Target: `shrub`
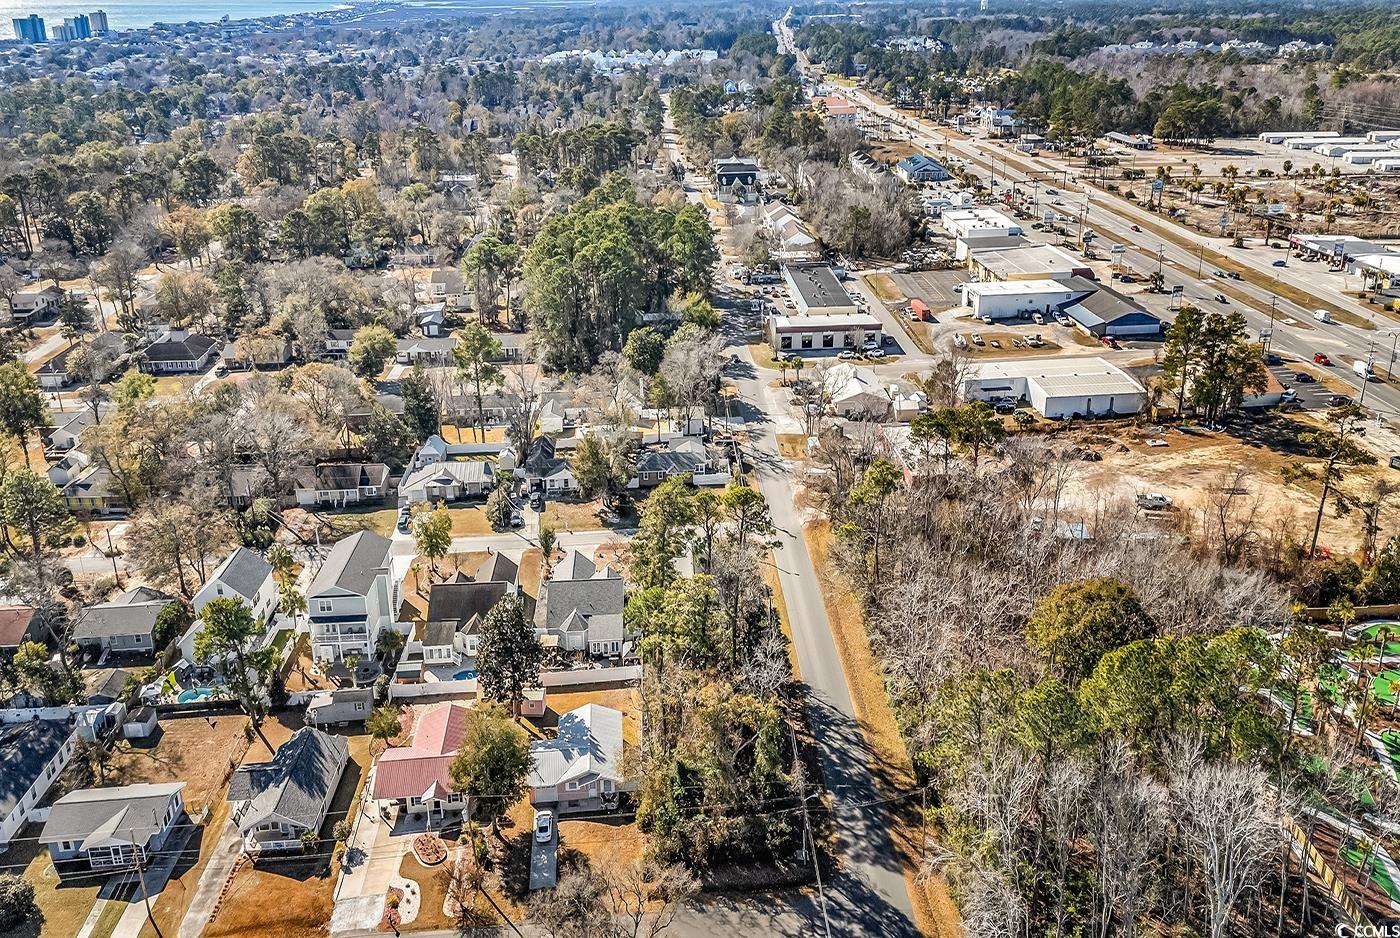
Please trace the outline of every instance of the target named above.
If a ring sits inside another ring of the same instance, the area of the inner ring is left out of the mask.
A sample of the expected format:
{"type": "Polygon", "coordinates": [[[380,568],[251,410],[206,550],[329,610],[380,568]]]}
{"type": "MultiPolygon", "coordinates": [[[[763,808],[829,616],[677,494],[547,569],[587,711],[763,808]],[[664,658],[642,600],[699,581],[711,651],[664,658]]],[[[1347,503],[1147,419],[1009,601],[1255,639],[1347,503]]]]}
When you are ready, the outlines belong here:
{"type": "Polygon", "coordinates": [[[0,874],[0,928],[8,929],[39,913],[34,898],[34,888],[31,883],[13,874],[0,874]]]}

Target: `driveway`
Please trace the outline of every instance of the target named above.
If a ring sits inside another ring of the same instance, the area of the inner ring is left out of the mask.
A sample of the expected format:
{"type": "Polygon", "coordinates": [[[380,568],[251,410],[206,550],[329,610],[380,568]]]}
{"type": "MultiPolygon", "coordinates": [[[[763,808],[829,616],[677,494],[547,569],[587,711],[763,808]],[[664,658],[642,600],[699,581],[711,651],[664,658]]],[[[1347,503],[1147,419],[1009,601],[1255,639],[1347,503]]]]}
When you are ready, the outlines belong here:
{"type": "Polygon", "coordinates": [[[240,839],[237,827],[228,820],[201,876],[194,896],[179,929],[179,938],[198,938],[207,923],[240,852],[240,839]]]}
{"type": "Polygon", "coordinates": [[[554,887],[557,879],[557,858],[558,838],[557,833],[549,842],[544,844],[532,839],[529,882],[529,890],[533,892],[541,889],[554,887]]]}

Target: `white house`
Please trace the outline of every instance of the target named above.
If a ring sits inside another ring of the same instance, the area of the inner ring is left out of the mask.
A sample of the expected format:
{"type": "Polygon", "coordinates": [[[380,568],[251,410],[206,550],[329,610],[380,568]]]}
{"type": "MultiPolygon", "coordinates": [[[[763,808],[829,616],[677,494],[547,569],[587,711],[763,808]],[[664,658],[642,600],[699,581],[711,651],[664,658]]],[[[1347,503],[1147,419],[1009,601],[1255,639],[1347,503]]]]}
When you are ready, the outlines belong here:
{"type": "Polygon", "coordinates": [[[280,599],[280,590],[274,577],[271,565],[260,555],[246,548],[239,547],[223,561],[190,601],[196,618],[179,642],[182,654],[190,661],[195,660],[195,638],[203,627],[201,612],[212,600],[227,598],[239,600],[250,609],[255,620],[266,626],[272,622],[277,612],[280,599]]]}
{"type": "Polygon", "coordinates": [[[340,507],[382,500],[390,493],[390,468],[382,463],[335,463],[302,468],[295,473],[295,498],[301,507],[340,507]]]}
{"type": "Polygon", "coordinates": [[[859,417],[883,418],[889,413],[892,400],[874,372],[869,368],[843,362],[828,369],[823,376],[823,385],[834,412],[841,416],[850,418],[859,417]]]}
{"type": "Polygon", "coordinates": [[[0,725],[0,854],[7,848],[10,840],[25,824],[73,755],[77,742],[77,735],[73,728],[60,721],[33,720],[0,725]]]}
{"type": "Polygon", "coordinates": [[[367,656],[372,653],[383,630],[396,627],[396,616],[400,600],[400,584],[392,570],[390,540],[374,532],[362,531],[335,543],[308,589],[306,595],[313,653],[317,660],[341,661],[349,652],[367,656]]]}

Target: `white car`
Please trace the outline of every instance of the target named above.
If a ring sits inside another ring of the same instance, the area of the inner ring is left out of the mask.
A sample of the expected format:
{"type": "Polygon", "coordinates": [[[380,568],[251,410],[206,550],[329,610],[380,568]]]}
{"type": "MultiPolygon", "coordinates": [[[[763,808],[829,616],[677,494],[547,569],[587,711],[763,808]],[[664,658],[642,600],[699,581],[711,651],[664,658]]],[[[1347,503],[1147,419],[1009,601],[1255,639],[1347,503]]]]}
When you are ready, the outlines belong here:
{"type": "Polygon", "coordinates": [[[547,810],[535,811],[534,823],[535,839],[537,843],[546,844],[553,840],[554,832],[554,816],[552,811],[547,810]]]}
{"type": "Polygon", "coordinates": [[[971,333],[971,342],[975,345],[981,346],[985,344],[983,339],[980,333],[971,333]]]}

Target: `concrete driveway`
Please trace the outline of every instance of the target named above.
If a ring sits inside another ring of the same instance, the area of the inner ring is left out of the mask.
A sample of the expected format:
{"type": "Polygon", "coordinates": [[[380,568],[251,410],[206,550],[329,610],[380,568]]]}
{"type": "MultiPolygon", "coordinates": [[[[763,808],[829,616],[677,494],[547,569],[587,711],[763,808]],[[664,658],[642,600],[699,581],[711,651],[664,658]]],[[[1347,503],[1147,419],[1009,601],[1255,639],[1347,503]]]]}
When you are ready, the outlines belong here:
{"type": "Polygon", "coordinates": [[[558,836],[557,831],[548,843],[542,843],[532,839],[529,884],[529,891],[555,887],[557,880],[557,858],[558,836]]]}
{"type": "Polygon", "coordinates": [[[227,821],[219,836],[219,840],[202,873],[194,896],[179,929],[179,938],[199,938],[217,902],[223,886],[230,874],[240,852],[240,839],[237,827],[231,821],[227,821]]]}

